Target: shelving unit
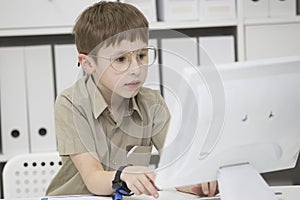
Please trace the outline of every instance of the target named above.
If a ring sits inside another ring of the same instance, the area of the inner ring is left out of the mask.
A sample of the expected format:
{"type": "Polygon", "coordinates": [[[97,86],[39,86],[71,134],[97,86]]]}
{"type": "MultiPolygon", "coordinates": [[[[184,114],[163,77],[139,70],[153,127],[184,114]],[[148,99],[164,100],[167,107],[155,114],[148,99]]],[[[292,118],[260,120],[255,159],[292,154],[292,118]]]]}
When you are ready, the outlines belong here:
{"type": "MultiPolygon", "coordinates": [[[[223,21],[212,21],[208,22],[196,21],[191,21],[169,22],[158,22],[150,23],[150,30],[154,30],[179,29],[194,29],[205,28],[222,27],[237,26],[237,24],[236,20],[225,20],[223,21]]],[[[60,27],[55,27],[33,28],[29,28],[7,29],[1,29],[0,27],[0,37],[12,37],[25,36],[46,35],[65,35],[72,34],[72,26],[64,26],[60,27]]]]}
{"type": "MultiPolygon", "coordinates": [[[[198,36],[221,35],[233,35],[235,39],[235,53],[236,61],[242,61],[247,60],[254,55],[249,56],[250,49],[255,47],[255,45],[261,45],[261,41],[253,45],[251,38],[252,30],[253,28],[265,26],[266,30],[271,26],[283,25],[288,26],[299,27],[300,32],[300,16],[289,17],[254,19],[244,19],[243,13],[243,1],[236,1],[236,19],[230,20],[216,20],[204,21],[196,20],[184,21],[156,22],[150,23],[150,30],[154,33],[154,37],[167,30],[176,30],[188,35],[190,34],[194,37],[198,36]]],[[[8,24],[6,28],[0,27],[0,47],[12,46],[41,45],[50,44],[53,52],[55,44],[72,44],[72,24],[63,26],[61,22],[54,26],[52,22],[48,22],[44,27],[41,19],[36,27],[32,25],[27,27],[26,26],[14,27],[8,24]]],[[[6,161],[9,157],[0,153],[0,162],[6,161]]],[[[93,0],[85,3],[90,5],[93,0]]],[[[300,39],[297,36],[296,40],[300,43],[300,39]]],[[[42,2],[40,6],[45,6],[42,2]]],[[[270,47],[271,50],[274,47],[270,47]]],[[[48,11],[52,13],[53,11],[48,11]]]]}
{"type": "Polygon", "coordinates": [[[264,25],[281,24],[298,23],[300,23],[300,16],[294,16],[296,17],[279,18],[275,18],[257,19],[245,19],[244,23],[246,26],[257,25],[264,25]]]}
{"type": "MultiPolygon", "coordinates": [[[[269,44],[264,44],[264,40],[263,38],[258,42],[254,42],[251,39],[251,34],[255,33],[255,27],[265,27],[267,31],[270,26],[279,26],[283,25],[287,27],[287,31],[289,30],[289,26],[293,28],[298,27],[295,31],[299,31],[294,34],[287,37],[295,37],[293,38],[289,38],[288,42],[293,43],[295,48],[293,51],[300,54],[300,17],[298,12],[298,16],[289,17],[254,19],[244,19],[243,4],[244,1],[236,0],[236,19],[230,20],[219,20],[203,21],[195,20],[191,21],[157,22],[150,23],[150,30],[154,33],[154,37],[168,30],[176,30],[188,35],[190,34],[194,36],[225,35],[233,35],[235,44],[235,53],[236,61],[243,61],[258,57],[253,50],[253,48],[262,49],[269,44]]],[[[51,48],[51,58],[55,60],[55,52],[60,44],[69,45],[67,48],[75,54],[75,50],[72,46],[73,42],[72,32],[73,24],[50,26],[52,25],[43,26],[43,19],[41,19],[40,23],[37,27],[32,26],[28,27],[10,27],[6,28],[0,27],[0,47],[24,46],[49,45],[51,48]]],[[[284,47],[276,46],[276,41],[279,38],[274,38],[274,44],[268,48],[272,51],[267,56],[272,56],[273,50],[274,52],[273,56],[276,56],[281,53],[274,50],[284,47]]],[[[3,154],[0,147],[0,163],[6,162],[9,158],[9,156],[3,154]]],[[[76,58],[70,62],[72,65],[76,63],[76,58]]],[[[91,0],[85,4],[90,5],[93,0],[91,0]]],[[[74,0],[70,0],[70,3],[75,4],[74,0]]],[[[1,141],[1,132],[0,134],[0,143],[1,141]]],[[[49,1],[46,3],[50,3],[53,1],[49,1]]],[[[58,64],[54,62],[54,66],[58,64]]],[[[39,3],[43,3],[40,0],[39,3]]],[[[288,55],[291,52],[287,52],[288,55]]]]}
{"type": "Polygon", "coordinates": [[[62,35],[71,34],[72,32],[72,26],[64,26],[60,27],[51,27],[33,28],[24,28],[6,29],[0,28],[0,37],[11,37],[30,36],[49,35],[62,35]]]}

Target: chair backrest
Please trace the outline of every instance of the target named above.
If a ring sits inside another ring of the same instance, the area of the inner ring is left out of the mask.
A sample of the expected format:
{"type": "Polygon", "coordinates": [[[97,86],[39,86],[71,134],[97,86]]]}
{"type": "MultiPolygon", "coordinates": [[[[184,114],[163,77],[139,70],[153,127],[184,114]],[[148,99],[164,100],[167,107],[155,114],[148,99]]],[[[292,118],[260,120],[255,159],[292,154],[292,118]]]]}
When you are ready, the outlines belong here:
{"type": "Polygon", "coordinates": [[[61,167],[61,160],[59,156],[58,152],[46,152],[44,153],[35,153],[19,155],[9,159],[4,167],[3,172],[3,191],[5,199],[15,198],[38,197],[44,196],[47,188],[52,179],[61,167]]]}

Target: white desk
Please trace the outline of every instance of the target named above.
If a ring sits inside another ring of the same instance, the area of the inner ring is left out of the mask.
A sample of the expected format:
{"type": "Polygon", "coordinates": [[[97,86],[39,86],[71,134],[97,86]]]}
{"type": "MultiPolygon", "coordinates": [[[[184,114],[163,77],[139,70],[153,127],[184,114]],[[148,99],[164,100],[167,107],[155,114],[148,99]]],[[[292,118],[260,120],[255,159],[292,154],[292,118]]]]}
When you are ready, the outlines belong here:
{"type": "MultiPolygon", "coordinates": [[[[298,186],[283,186],[271,187],[271,189],[275,192],[278,197],[279,200],[299,200],[300,198],[300,185],[296,185],[298,186]]],[[[204,200],[215,199],[217,198],[200,198],[194,195],[183,193],[176,191],[170,190],[166,190],[168,191],[161,191],[159,192],[160,196],[157,200],[191,200],[196,199],[200,200],[200,199],[204,200]]],[[[136,195],[129,197],[124,197],[124,200],[154,200],[154,198],[145,195],[135,196],[136,195]]],[[[94,197],[92,198],[83,198],[86,200],[111,200],[111,197],[94,197]]],[[[41,198],[34,197],[36,198],[29,198],[9,199],[10,200],[41,200],[41,198]]],[[[61,198],[64,200],[78,200],[82,199],[78,197],[76,198],[61,198]]],[[[51,200],[50,197],[49,200],[51,200]]]]}
{"type": "MultiPolygon", "coordinates": [[[[283,186],[271,187],[271,188],[278,197],[279,200],[299,200],[300,198],[300,185],[296,185],[298,186],[283,186]]],[[[159,200],[189,200],[196,199],[201,200],[199,199],[207,200],[212,199],[210,200],[214,200],[217,198],[200,198],[197,196],[192,195],[178,192],[176,191],[161,191],[160,194],[159,200]]],[[[126,198],[126,200],[154,200],[154,198],[142,195],[143,196],[134,196],[130,198],[126,198]]]]}

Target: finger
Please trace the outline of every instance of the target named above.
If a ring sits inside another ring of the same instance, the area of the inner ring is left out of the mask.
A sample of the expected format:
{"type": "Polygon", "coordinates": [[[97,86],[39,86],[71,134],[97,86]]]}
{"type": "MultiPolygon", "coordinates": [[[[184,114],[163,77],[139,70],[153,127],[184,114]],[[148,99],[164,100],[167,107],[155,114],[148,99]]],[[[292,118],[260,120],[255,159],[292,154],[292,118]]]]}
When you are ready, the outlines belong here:
{"type": "Polygon", "coordinates": [[[154,173],[147,173],[145,174],[149,180],[155,188],[157,190],[159,190],[157,186],[156,187],[155,182],[156,174],[154,173]]]}
{"type": "Polygon", "coordinates": [[[145,173],[145,174],[148,178],[149,179],[153,182],[155,181],[156,175],[154,172],[149,172],[151,173],[145,173]]]}
{"type": "Polygon", "coordinates": [[[194,185],[191,190],[192,192],[193,193],[199,196],[203,196],[202,187],[201,189],[201,184],[196,184],[198,185],[194,185]]]}
{"type": "Polygon", "coordinates": [[[158,197],[158,193],[156,188],[155,185],[154,185],[152,180],[145,174],[140,180],[144,187],[147,191],[149,195],[151,195],[156,198],[158,197]]]}
{"type": "Polygon", "coordinates": [[[135,180],[133,185],[132,183],[131,190],[132,192],[137,195],[143,194],[145,189],[141,182],[137,179],[136,182],[135,180]]]}
{"type": "Polygon", "coordinates": [[[135,186],[138,190],[140,195],[141,194],[145,194],[148,195],[157,196],[157,192],[155,188],[148,178],[144,175],[142,175],[136,178],[138,179],[135,182],[135,186]]]}
{"type": "Polygon", "coordinates": [[[217,190],[217,183],[215,180],[214,182],[210,182],[209,185],[209,192],[208,196],[211,197],[215,195],[217,190]]]}
{"type": "Polygon", "coordinates": [[[139,189],[135,186],[133,185],[131,188],[131,192],[133,192],[133,194],[140,195],[142,194],[139,189]]]}
{"type": "Polygon", "coordinates": [[[201,185],[202,191],[204,195],[208,195],[209,193],[209,188],[208,183],[202,183],[201,185]]]}

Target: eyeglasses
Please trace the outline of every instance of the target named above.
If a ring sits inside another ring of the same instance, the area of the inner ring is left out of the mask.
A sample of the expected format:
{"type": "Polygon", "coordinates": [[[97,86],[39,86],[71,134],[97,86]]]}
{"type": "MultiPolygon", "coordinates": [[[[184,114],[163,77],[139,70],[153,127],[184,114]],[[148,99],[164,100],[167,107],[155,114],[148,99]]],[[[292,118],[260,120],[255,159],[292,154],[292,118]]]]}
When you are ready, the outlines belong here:
{"type": "Polygon", "coordinates": [[[157,56],[157,49],[153,47],[145,47],[147,48],[143,48],[132,51],[126,52],[121,52],[114,55],[113,55],[109,58],[98,56],[90,56],[93,57],[97,57],[105,59],[110,60],[110,63],[114,70],[118,72],[125,72],[129,67],[132,61],[132,55],[136,55],[136,60],[139,66],[142,67],[148,67],[154,64],[155,61],[157,56]]]}

